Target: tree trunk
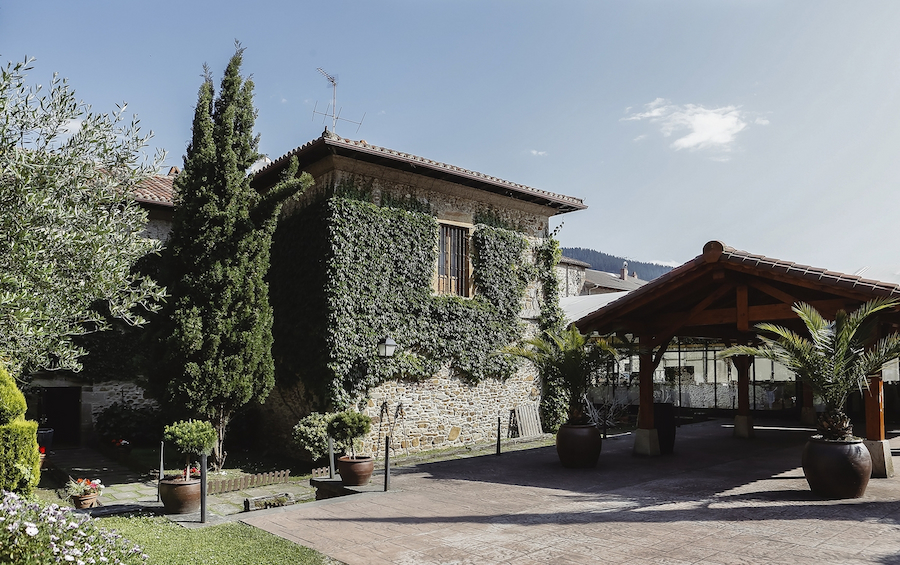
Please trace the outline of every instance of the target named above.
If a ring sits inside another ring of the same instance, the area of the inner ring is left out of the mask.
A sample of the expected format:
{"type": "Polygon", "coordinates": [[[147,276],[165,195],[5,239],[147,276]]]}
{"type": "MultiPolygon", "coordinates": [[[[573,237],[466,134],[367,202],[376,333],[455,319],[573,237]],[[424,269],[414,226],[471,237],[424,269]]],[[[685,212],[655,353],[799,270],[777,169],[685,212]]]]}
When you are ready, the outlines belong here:
{"type": "Polygon", "coordinates": [[[230,415],[220,410],[215,416],[213,423],[217,433],[218,438],[212,454],[212,465],[214,471],[221,471],[224,466],[225,459],[227,454],[224,449],[224,442],[226,429],[230,419],[230,415]]]}

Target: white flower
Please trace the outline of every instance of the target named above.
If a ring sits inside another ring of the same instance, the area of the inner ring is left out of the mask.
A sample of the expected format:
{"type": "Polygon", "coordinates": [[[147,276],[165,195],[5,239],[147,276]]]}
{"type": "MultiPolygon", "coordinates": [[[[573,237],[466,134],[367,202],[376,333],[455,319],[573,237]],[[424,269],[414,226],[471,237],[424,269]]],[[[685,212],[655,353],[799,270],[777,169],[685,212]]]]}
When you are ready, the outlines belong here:
{"type": "Polygon", "coordinates": [[[33,537],[38,534],[38,528],[33,524],[28,524],[25,531],[27,535],[33,537]]]}

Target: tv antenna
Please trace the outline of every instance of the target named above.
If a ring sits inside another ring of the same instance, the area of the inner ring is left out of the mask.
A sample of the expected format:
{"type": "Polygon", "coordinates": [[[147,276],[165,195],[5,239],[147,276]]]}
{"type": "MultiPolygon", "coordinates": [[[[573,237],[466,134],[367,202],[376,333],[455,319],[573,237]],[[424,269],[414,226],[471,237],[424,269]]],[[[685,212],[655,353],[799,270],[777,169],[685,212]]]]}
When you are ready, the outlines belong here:
{"type": "Polygon", "coordinates": [[[323,75],[332,87],[332,99],[331,103],[324,112],[317,112],[317,101],[314,107],[313,116],[314,120],[318,114],[323,116],[323,123],[325,123],[325,119],[330,117],[332,122],[331,132],[335,133],[336,124],[340,120],[355,124],[358,126],[356,131],[358,132],[365,117],[365,113],[359,122],[340,117],[341,110],[336,110],[336,90],[338,81],[337,77],[330,74],[320,67],[316,70],[323,75]]]}

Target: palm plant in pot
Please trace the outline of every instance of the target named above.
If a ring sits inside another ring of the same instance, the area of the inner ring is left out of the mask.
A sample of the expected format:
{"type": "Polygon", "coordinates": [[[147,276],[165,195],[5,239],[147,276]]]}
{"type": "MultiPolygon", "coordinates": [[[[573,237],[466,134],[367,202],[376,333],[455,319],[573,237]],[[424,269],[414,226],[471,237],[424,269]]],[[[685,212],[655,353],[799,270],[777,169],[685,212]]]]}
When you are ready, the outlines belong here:
{"type": "Polygon", "coordinates": [[[184,514],[198,511],[200,507],[201,480],[193,476],[191,465],[191,456],[209,455],[216,444],[218,437],[216,432],[211,423],[199,420],[178,421],[164,429],[164,440],[168,443],[173,444],[185,457],[185,469],[181,475],[170,476],[159,481],[159,489],[160,497],[168,514],[184,514]]]}
{"type": "Polygon", "coordinates": [[[587,468],[596,466],[602,446],[599,430],[585,409],[585,396],[589,388],[595,384],[597,374],[616,358],[617,350],[605,339],[586,337],[573,325],[566,329],[545,331],[542,335],[525,340],[523,345],[506,349],[507,354],[530,361],[537,370],[545,389],[556,386],[564,391],[568,398],[567,419],[557,432],[556,441],[557,450],[562,466],[570,468],[587,468]]]}
{"type": "Polygon", "coordinates": [[[343,486],[360,486],[368,484],[374,469],[374,458],[370,456],[357,456],[355,443],[368,433],[371,428],[371,418],[364,414],[348,410],[334,414],[329,421],[327,426],[328,434],[334,439],[336,443],[350,446],[351,456],[343,456],[338,458],[337,463],[343,486]]]}
{"type": "Polygon", "coordinates": [[[885,299],[872,299],[851,314],[839,309],[833,321],[827,320],[812,306],[802,303],[795,304],[792,309],[804,323],[810,337],[802,336],[785,327],[768,323],[758,324],[760,346],[731,346],[721,356],[749,355],[774,360],[795,373],[821,397],[825,404],[825,411],[818,417],[817,432],[804,447],[802,463],[807,482],[813,492],[828,498],[858,498],[864,494],[872,469],[871,457],[861,438],[854,436],[850,419],[844,410],[849,393],[867,388],[869,375],[878,372],[884,364],[900,355],[900,335],[895,333],[873,342],[872,336],[875,325],[874,313],[898,307],[900,301],[885,299]]]}

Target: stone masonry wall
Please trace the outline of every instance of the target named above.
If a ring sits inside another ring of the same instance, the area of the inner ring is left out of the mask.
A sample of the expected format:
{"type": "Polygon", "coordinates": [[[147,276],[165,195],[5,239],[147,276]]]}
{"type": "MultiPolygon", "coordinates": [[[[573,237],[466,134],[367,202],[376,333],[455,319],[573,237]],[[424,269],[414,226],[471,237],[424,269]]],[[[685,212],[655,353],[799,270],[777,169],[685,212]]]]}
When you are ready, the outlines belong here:
{"type": "Polygon", "coordinates": [[[497,441],[497,416],[501,418],[501,438],[505,438],[508,432],[510,411],[520,405],[529,404],[537,405],[539,401],[539,385],[532,372],[523,367],[517,374],[505,381],[489,379],[475,385],[465,383],[443,371],[422,383],[394,381],[385,383],[371,391],[363,412],[373,418],[372,431],[364,440],[363,453],[383,456],[385,437],[393,426],[391,447],[395,453],[409,453],[432,449],[497,441]],[[385,402],[388,417],[382,419],[382,406],[385,402]],[[397,408],[402,403],[403,413],[397,418],[397,408]]]}
{"type": "Polygon", "coordinates": [[[568,264],[558,264],[556,268],[557,277],[560,282],[560,297],[580,296],[585,280],[585,268],[568,264]]]}
{"type": "Polygon", "coordinates": [[[95,423],[98,415],[106,408],[116,402],[135,408],[151,407],[155,408],[159,406],[155,400],[145,396],[145,392],[143,388],[132,382],[124,381],[109,381],[82,387],[82,403],[83,409],[89,407],[92,422],[95,423]]]}

